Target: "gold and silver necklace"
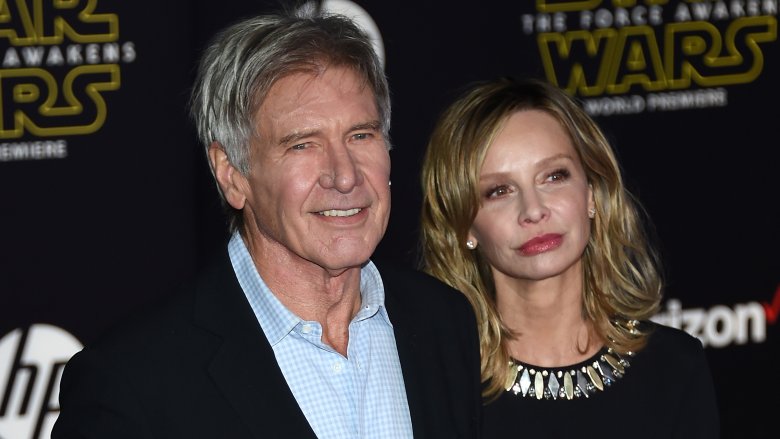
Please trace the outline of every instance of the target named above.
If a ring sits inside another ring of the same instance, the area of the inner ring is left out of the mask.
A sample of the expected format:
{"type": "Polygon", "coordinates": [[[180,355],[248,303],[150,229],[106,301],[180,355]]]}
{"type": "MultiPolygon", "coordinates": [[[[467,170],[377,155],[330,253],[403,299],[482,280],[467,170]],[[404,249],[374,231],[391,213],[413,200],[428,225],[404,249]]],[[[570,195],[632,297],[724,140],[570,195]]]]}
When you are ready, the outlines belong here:
{"type": "Polygon", "coordinates": [[[505,389],[519,396],[539,399],[570,400],[583,397],[587,398],[592,394],[603,391],[624,375],[630,364],[628,360],[634,353],[630,352],[625,355],[619,355],[610,348],[605,347],[591,359],[575,367],[563,368],[540,368],[528,365],[513,359],[509,363],[510,371],[505,389]]]}

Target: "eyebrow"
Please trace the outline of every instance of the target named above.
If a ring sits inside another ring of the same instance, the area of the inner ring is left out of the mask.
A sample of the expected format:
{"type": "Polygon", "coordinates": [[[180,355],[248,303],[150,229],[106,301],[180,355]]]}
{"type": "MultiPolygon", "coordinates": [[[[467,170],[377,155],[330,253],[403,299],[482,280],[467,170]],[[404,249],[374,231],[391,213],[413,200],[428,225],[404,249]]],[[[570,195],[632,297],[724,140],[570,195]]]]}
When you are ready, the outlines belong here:
{"type": "MultiPolygon", "coordinates": [[[[562,159],[566,159],[572,162],[575,162],[575,158],[570,155],[565,153],[560,153],[549,157],[545,158],[534,164],[536,167],[543,166],[541,167],[548,166],[552,163],[562,159]]],[[[504,174],[504,172],[495,172],[497,173],[480,174],[479,180],[487,179],[504,174]]]]}
{"type": "Polygon", "coordinates": [[[567,159],[573,162],[575,161],[573,157],[571,155],[564,153],[560,153],[553,156],[543,159],[536,164],[539,165],[546,165],[551,162],[554,162],[561,159],[567,159]]]}
{"type": "Polygon", "coordinates": [[[380,131],[381,125],[378,120],[374,120],[369,122],[361,123],[357,124],[351,127],[349,131],[367,130],[380,131]]]}
{"type": "MultiPolygon", "coordinates": [[[[306,137],[314,136],[322,131],[318,129],[311,129],[313,130],[300,131],[291,133],[281,138],[278,143],[280,145],[284,145],[288,143],[293,142],[306,137]]],[[[375,120],[367,122],[359,123],[350,127],[348,131],[349,132],[364,130],[380,131],[380,127],[381,125],[378,120],[375,120]]]]}
{"type": "Polygon", "coordinates": [[[281,138],[278,143],[280,145],[284,145],[291,142],[296,141],[303,138],[315,135],[321,131],[316,129],[314,130],[300,131],[291,133],[281,138]]]}

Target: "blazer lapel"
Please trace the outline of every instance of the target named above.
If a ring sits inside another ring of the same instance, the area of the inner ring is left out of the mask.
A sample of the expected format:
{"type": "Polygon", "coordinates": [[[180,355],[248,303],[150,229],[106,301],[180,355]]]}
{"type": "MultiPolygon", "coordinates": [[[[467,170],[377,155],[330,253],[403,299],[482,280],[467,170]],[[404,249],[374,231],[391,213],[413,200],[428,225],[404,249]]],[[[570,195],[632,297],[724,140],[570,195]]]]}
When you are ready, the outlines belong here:
{"type": "Polygon", "coordinates": [[[419,345],[416,326],[410,319],[410,310],[405,310],[402,302],[398,300],[395,291],[397,287],[392,280],[393,276],[382,275],[385,292],[385,305],[393,328],[403,376],[412,423],[414,438],[421,439],[425,437],[424,418],[423,414],[426,410],[421,393],[423,389],[419,374],[419,367],[417,363],[419,345]]]}
{"type": "Polygon", "coordinates": [[[316,438],[314,433],[291,392],[277,363],[273,352],[237,280],[227,257],[224,257],[211,273],[201,282],[195,307],[195,321],[223,339],[209,367],[209,372],[225,397],[251,430],[253,437],[316,438]]]}

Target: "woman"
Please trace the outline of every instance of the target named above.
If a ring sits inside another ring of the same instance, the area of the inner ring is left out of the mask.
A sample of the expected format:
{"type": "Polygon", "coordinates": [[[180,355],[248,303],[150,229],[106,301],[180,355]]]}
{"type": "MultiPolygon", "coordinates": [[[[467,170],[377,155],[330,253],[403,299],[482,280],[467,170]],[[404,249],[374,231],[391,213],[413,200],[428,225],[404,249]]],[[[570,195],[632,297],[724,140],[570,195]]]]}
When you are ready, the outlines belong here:
{"type": "Polygon", "coordinates": [[[623,185],[619,165],[607,140],[595,123],[567,93],[544,81],[503,78],[473,85],[443,113],[431,137],[423,166],[422,269],[465,293],[475,309],[479,322],[485,402],[484,437],[579,437],[718,438],[719,422],[713,383],[701,343],[685,332],[650,322],[662,299],[659,263],[648,241],[639,206],[623,185]]]}

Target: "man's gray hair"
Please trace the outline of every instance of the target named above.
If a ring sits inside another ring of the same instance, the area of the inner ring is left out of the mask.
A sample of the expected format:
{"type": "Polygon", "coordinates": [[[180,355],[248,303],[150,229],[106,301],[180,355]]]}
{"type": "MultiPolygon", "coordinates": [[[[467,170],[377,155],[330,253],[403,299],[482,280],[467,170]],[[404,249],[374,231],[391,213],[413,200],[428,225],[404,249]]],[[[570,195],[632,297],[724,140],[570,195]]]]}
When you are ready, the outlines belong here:
{"type": "MultiPolygon", "coordinates": [[[[258,135],[255,115],[270,89],[276,81],[288,75],[305,72],[318,73],[330,65],[352,68],[373,91],[382,131],[389,146],[389,134],[391,109],[389,88],[382,64],[372,46],[370,39],[352,20],[340,15],[319,13],[313,8],[303,8],[293,12],[259,16],[239,21],[221,31],[209,42],[200,60],[190,102],[190,112],[196,126],[198,137],[207,152],[212,142],[218,142],[225,151],[230,162],[244,175],[248,175],[250,167],[250,141],[258,135]]],[[[231,228],[235,228],[236,218],[231,218],[231,228]]]]}

